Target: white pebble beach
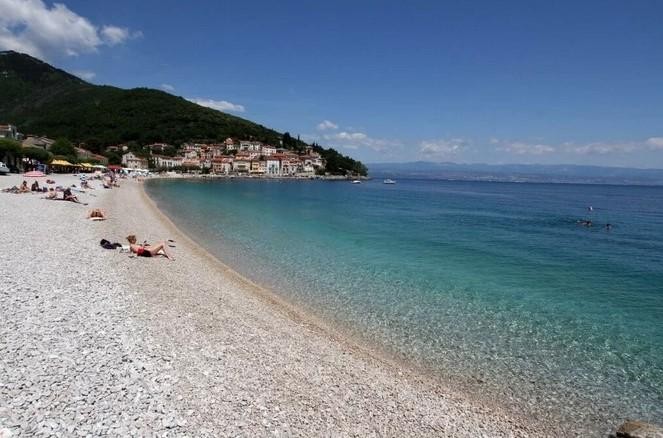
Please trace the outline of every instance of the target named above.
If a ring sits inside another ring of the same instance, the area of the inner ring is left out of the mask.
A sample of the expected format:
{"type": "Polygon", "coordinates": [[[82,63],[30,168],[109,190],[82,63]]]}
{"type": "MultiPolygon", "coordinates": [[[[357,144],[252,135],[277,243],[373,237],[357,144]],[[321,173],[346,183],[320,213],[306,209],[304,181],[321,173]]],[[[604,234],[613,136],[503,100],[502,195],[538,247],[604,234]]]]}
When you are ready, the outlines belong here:
{"type": "MultiPolygon", "coordinates": [[[[42,194],[0,194],[0,437],[21,436],[336,436],[552,436],[558,426],[521,418],[435,382],[346,340],[239,276],[183,235],[150,203],[139,182],[121,180],[121,188],[90,190],[78,196],[89,206],[42,199],[42,194]],[[143,258],[99,246],[101,238],[125,244],[128,234],[137,234],[139,242],[173,239],[174,262],[163,257],[143,258]],[[102,208],[109,214],[107,221],[93,222],[84,218],[89,208],[102,208]]],[[[0,188],[21,184],[22,175],[0,176],[0,188]]],[[[58,185],[79,184],[73,175],[52,175],[58,185]]]]}

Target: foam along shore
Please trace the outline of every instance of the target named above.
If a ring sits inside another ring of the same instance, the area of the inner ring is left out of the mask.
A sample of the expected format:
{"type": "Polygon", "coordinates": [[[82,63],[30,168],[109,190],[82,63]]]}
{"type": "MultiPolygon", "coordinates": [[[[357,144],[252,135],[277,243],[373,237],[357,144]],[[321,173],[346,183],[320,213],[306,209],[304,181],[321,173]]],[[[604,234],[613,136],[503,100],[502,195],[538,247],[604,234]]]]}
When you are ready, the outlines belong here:
{"type": "MultiPolygon", "coordinates": [[[[0,193],[0,240],[4,249],[0,264],[0,426],[0,436],[44,433],[140,436],[152,433],[197,436],[322,436],[371,435],[404,436],[550,436],[559,426],[518,418],[460,394],[369,353],[329,333],[244,280],[186,238],[147,200],[140,182],[122,181],[120,189],[88,191],[80,196],[88,205],[40,200],[41,195],[0,193]],[[126,235],[135,233],[140,241],[174,240],[175,262],[162,257],[140,258],[98,246],[102,238],[123,243],[126,235]],[[110,218],[100,223],[84,219],[88,208],[105,208],[110,218]]],[[[0,177],[0,187],[20,184],[22,176],[0,177]]],[[[54,179],[62,186],[77,182],[76,177],[55,175],[54,179]]]]}

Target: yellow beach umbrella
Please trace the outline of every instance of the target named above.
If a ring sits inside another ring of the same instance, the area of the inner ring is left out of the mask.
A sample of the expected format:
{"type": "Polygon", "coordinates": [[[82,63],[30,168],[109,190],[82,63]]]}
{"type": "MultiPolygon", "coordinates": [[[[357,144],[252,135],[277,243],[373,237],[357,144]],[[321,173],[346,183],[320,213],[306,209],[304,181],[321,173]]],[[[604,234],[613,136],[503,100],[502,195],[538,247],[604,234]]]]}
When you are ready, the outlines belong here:
{"type": "Polygon", "coordinates": [[[72,166],[72,163],[69,162],[65,160],[53,160],[50,164],[50,165],[65,166],[72,166]]]}

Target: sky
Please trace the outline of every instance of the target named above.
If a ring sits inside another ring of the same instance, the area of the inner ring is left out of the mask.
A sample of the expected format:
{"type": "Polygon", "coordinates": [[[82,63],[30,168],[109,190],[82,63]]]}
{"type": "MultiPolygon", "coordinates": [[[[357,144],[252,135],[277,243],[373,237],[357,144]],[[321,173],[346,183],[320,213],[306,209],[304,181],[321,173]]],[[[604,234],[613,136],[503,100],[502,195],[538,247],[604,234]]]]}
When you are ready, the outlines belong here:
{"type": "Polygon", "coordinates": [[[326,2],[296,1],[143,0],[85,1],[0,0],[0,50],[10,49],[31,54],[94,83],[118,86],[156,88],[335,149],[365,162],[445,161],[476,163],[592,164],[597,165],[663,168],[663,0],[510,1],[435,1],[345,0],[326,2]]]}

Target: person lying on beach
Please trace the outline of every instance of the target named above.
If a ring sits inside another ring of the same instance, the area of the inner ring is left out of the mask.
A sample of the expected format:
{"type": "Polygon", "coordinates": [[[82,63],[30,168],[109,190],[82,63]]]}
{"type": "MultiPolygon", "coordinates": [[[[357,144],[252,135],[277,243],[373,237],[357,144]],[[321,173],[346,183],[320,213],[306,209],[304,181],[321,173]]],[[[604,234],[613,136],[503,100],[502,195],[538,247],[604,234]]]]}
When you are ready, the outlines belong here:
{"type": "Polygon", "coordinates": [[[170,260],[174,260],[174,257],[168,252],[167,247],[168,245],[163,241],[153,245],[146,244],[140,245],[137,244],[137,240],[135,235],[130,235],[126,238],[130,245],[130,251],[138,256],[145,257],[153,257],[159,255],[163,255],[170,260]]]}
{"type": "Polygon", "coordinates": [[[75,195],[73,195],[70,188],[66,188],[63,193],[63,200],[68,201],[69,201],[85,205],[88,203],[84,203],[79,200],[75,195]]]}
{"type": "Polygon", "coordinates": [[[92,190],[93,188],[89,183],[87,180],[82,180],[81,184],[81,188],[86,189],[92,190]]]}
{"type": "Polygon", "coordinates": [[[21,194],[22,193],[30,193],[30,189],[27,185],[27,181],[23,181],[22,185],[20,187],[16,186],[13,186],[9,188],[2,189],[2,192],[7,193],[21,194]]]}
{"type": "Polygon", "coordinates": [[[103,210],[99,208],[95,208],[90,210],[87,215],[87,219],[89,219],[95,221],[101,221],[106,219],[106,215],[104,211],[103,210]]]}

